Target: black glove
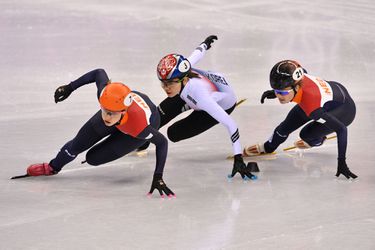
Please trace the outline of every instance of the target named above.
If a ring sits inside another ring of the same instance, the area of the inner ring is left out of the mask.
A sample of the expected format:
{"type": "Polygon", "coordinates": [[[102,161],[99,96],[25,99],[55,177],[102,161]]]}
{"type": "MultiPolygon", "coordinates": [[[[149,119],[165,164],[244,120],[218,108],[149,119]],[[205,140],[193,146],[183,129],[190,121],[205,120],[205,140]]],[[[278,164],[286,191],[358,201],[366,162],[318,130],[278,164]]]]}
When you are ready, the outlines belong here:
{"type": "Polygon", "coordinates": [[[213,40],[218,40],[217,36],[216,35],[212,35],[208,37],[200,44],[206,44],[207,48],[207,50],[211,48],[211,44],[215,41],[213,40]]]}
{"type": "Polygon", "coordinates": [[[234,156],[234,162],[232,172],[232,174],[227,177],[232,178],[236,175],[237,172],[240,173],[241,177],[246,180],[247,179],[257,180],[257,176],[253,175],[251,172],[251,168],[247,166],[246,165],[244,162],[241,154],[238,154],[234,156]]]}
{"type": "Polygon", "coordinates": [[[55,103],[60,102],[66,99],[73,91],[73,89],[69,83],[68,85],[64,85],[57,88],[54,95],[55,103]]]}
{"type": "Polygon", "coordinates": [[[160,174],[154,174],[153,180],[152,183],[151,188],[148,194],[150,196],[156,188],[158,190],[162,198],[164,198],[164,196],[163,192],[169,197],[175,197],[175,195],[166,185],[162,178],[162,175],[160,174]]]}
{"type": "Polygon", "coordinates": [[[262,94],[260,102],[263,104],[265,99],[274,99],[276,98],[276,94],[275,94],[274,90],[268,90],[266,91],[262,94]]]}
{"type": "Polygon", "coordinates": [[[341,173],[342,174],[343,174],[347,179],[352,178],[354,179],[358,177],[358,176],[351,172],[348,167],[345,159],[338,158],[338,167],[336,175],[336,177],[339,177],[341,173]]]}

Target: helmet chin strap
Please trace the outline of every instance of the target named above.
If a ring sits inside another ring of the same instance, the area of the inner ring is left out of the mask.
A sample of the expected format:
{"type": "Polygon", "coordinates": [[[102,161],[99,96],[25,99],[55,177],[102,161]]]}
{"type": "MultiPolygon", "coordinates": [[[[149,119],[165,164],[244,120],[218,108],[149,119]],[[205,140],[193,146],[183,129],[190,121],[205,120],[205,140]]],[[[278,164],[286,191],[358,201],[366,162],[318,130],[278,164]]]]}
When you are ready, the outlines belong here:
{"type": "Polygon", "coordinates": [[[296,88],[298,86],[300,89],[300,85],[293,85],[292,87],[294,94],[293,99],[295,97],[298,91],[296,88]]]}
{"type": "Polygon", "coordinates": [[[181,94],[183,90],[185,85],[183,83],[186,76],[185,76],[181,82],[180,81],[181,88],[179,92],[179,96],[181,94]]]}
{"type": "Polygon", "coordinates": [[[297,92],[296,88],[295,87],[295,86],[292,87],[294,94],[293,98],[296,96],[297,92]]]}
{"type": "Polygon", "coordinates": [[[123,114],[121,114],[121,116],[118,122],[114,124],[116,125],[120,125],[123,118],[123,114]]]}
{"type": "Polygon", "coordinates": [[[122,113],[121,111],[121,116],[119,120],[115,125],[121,125],[127,122],[128,118],[128,116],[127,111],[123,111],[122,113]]]}

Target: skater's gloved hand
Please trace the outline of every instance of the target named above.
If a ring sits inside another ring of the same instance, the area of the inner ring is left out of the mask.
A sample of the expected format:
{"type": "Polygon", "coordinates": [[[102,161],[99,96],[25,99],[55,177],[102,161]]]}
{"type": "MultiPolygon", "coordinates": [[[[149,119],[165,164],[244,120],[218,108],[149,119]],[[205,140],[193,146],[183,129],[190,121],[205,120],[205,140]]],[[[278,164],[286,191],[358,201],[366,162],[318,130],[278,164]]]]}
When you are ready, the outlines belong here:
{"type": "Polygon", "coordinates": [[[234,162],[232,172],[228,177],[232,178],[237,174],[235,173],[239,173],[243,179],[250,179],[254,180],[258,178],[249,171],[252,170],[248,167],[246,165],[244,162],[241,154],[238,154],[234,156],[234,162]]]}
{"type": "Polygon", "coordinates": [[[336,177],[339,177],[341,173],[342,174],[348,179],[352,178],[354,179],[358,177],[358,176],[351,172],[348,167],[346,163],[345,157],[344,159],[340,158],[338,158],[338,166],[337,170],[336,177]]]}
{"type": "Polygon", "coordinates": [[[260,102],[263,104],[265,99],[274,99],[276,98],[276,94],[275,94],[274,90],[268,90],[266,91],[262,94],[260,102]]]}
{"type": "Polygon", "coordinates": [[[73,90],[70,84],[66,84],[68,85],[63,85],[57,88],[54,95],[55,103],[60,102],[66,99],[73,91],[73,90]]]}
{"type": "Polygon", "coordinates": [[[151,196],[154,190],[157,189],[159,192],[162,198],[164,198],[164,196],[163,192],[169,197],[175,197],[175,195],[167,186],[163,180],[161,174],[155,174],[153,178],[153,179],[150,191],[148,191],[150,192],[146,195],[151,196]]]}
{"type": "Polygon", "coordinates": [[[205,44],[207,46],[207,50],[211,48],[211,44],[215,41],[213,40],[218,40],[218,37],[216,35],[212,35],[208,37],[200,44],[205,44]]]}

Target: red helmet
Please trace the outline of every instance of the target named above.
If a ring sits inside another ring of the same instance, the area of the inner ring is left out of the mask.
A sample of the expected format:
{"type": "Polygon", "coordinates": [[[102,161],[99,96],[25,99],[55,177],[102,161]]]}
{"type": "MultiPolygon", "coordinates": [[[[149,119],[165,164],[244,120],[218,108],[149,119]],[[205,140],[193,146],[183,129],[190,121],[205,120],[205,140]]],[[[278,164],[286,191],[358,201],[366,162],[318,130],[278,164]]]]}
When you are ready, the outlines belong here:
{"type": "Polygon", "coordinates": [[[99,101],[101,106],[105,109],[110,111],[117,112],[125,111],[131,104],[132,102],[132,96],[130,95],[131,91],[127,86],[120,82],[112,82],[107,85],[102,91],[100,95],[99,101]]]}
{"type": "Polygon", "coordinates": [[[157,67],[157,74],[160,81],[170,80],[174,78],[182,79],[184,77],[189,73],[191,69],[191,65],[189,61],[184,57],[182,55],[176,54],[169,54],[161,59],[157,67]]]}

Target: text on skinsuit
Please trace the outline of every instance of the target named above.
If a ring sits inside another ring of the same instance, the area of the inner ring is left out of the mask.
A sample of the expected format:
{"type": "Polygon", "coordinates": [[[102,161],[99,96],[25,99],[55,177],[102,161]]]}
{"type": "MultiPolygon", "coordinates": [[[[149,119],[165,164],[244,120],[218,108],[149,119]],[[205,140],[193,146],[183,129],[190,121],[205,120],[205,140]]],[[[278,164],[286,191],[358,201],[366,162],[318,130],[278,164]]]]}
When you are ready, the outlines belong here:
{"type": "Polygon", "coordinates": [[[143,108],[148,109],[148,105],[142,100],[144,99],[141,99],[138,95],[134,94],[132,96],[137,103],[143,107],[143,108]]]}
{"type": "Polygon", "coordinates": [[[330,88],[328,87],[326,82],[319,78],[316,78],[316,79],[321,87],[324,89],[325,93],[330,94],[331,94],[330,88]]]}

